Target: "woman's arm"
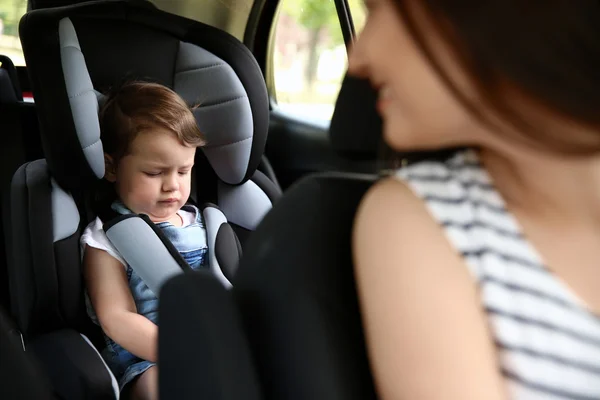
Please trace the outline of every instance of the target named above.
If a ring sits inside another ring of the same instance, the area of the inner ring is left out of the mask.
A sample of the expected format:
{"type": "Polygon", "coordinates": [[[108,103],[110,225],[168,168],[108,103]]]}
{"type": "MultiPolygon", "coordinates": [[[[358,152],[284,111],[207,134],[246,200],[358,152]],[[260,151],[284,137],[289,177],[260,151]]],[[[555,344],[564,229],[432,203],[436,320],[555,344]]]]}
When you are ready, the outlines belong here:
{"type": "Polygon", "coordinates": [[[427,212],[423,203],[401,182],[389,180],[376,185],[364,199],[357,216],[353,243],[357,282],[369,354],[378,392],[383,400],[400,399],[444,399],[453,400],[476,399],[497,400],[506,399],[504,385],[498,369],[495,352],[475,283],[463,261],[446,240],[441,229],[427,212]]]}
{"type": "Polygon", "coordinates": [[[136,306],[128,285],[127,277],[123,265],[119,261],[102,250],[87,246],[84,255],[84,274],[87,291],[101,326],[106,335],[131,353],[141,358],[156,363],[157,353],[157,344],[158,328],[154,323],[141,315],[137,314],[136,306]]]}

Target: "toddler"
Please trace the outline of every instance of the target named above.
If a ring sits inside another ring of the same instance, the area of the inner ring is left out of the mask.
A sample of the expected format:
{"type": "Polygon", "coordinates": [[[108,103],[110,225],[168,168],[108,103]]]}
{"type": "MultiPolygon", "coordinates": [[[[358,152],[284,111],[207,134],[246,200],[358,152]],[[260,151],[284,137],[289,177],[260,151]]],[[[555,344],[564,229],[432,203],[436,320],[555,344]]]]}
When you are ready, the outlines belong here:
{"type": "MultiPolygon", "coordinates": [[[[192,268],[197,269],[207,265],[207,248],[206,233],[201,214],[195,206],[186,204],[190,193],[191,175],[196,149],[206,142],[188,105],[173,91],[159,84],[142,82],[129,82],[119,87],[110,94],[100,112],[101,136],[105,153],[105,181],[110,185],[112,196],[106,206],[121,214],[133,213],[146,215],[161,229],[192,268]]],[[[97,217],[84,231],[81,241],[89,314],[103,330],[107,344],[102,355],[119,382],[119,389],[130,391],[132,399],[154,399],[158,397],[156,358],[157,354],[157,323],[158,299],[112,245],[102,229],[103,222],[97,217]]]]}

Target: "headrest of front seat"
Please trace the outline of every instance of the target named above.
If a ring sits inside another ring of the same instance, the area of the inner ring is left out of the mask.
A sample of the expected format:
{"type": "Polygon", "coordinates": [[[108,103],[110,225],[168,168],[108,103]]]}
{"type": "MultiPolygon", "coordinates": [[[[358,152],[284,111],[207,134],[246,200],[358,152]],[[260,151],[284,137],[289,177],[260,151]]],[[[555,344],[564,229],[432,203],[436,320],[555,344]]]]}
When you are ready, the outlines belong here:
{"type": "Polygon", "coordinates": [[[12,104],[23,100],[18,79],[17,71],[12,61],[8,56],[0,55],[0,104],[12,104]]]}
{"type": "Polygon", "coordinates": [[[343,157],[356,160],[377,160],[382,146],[382,121],[376,109],[377,94],[366,79],[361,79],[346,75],[343,81],[336,103],[329,130],[331,144],[335,151],[343,157]]]}
{"type": "Polygon", "coordinates": [[[198,125],[207,138],[208,145],[203,149],[207,159],[220,179],[229,185],[238,185],[249,179],[258,167],[265,145],[268,126],[268,97],[261,70],[250,51],[234,37],[211,26],[161,11],[140,0],[110,0],[85,3],[80,5],[31,11],[23,17],[20,24],[20,34],[39,114],[44,151],[52,174],[59,184],[65,188],[84,187],[104,176],[104,163],[98,116],[102,93],[125,78],[151,80],[173,88],[189,104],[200,104],[195,113],[198,125]]]}
{"type": "Polygon", "coordinates": [[[0,68],[0,104],[13,104],[17,102],[17,96],[15,92],[13,87],[12,82],[8,73],[4,68],[0,68]]]}

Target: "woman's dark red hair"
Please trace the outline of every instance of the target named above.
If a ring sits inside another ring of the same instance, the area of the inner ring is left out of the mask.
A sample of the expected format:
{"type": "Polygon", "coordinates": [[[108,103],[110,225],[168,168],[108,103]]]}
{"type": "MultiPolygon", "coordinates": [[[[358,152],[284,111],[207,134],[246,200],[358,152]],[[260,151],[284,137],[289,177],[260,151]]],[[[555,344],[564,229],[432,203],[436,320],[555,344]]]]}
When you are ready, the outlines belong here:
{"type": "Polygon", "coordinates": [[[390,0],[395,4],[404,24],[433,66],[459,100],[482,121],[489,123],[498,118],[515,129],[531,142],[562,153],[581,154],[592,154],[600,152],[600,0],[390,0]],[[450,52],[476,93],[476,101],[460,89],[441,61],[440,53],[433,43],[432,36],[450,52]],[[542,115],[531,110],[541,110],[565,123],[583,128],[576,135],[574,130],[549,129],[542,115]]]}

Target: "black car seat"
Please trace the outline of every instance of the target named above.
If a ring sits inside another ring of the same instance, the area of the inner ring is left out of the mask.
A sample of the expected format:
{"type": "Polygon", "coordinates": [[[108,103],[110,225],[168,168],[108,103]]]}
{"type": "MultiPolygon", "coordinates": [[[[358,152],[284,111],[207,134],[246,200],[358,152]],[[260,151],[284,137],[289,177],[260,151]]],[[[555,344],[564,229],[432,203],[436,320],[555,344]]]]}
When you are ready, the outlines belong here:
{"type": "Polygon", "coordinates": [[[225,289],[214,276],[201,272],[196,274],[177,276],[166,283],[162,290],[159,311],[160,324],[159,329],[159,357],[160,363],[159,387],[161,399],[191,400],[196,399],[227,400],[263,400],[262,391],[251,351],[232,292],[225,289]]]}
{"type": "MultiPolygon", "coordinates": [[[[10,58],[4,55],[0,55],[0,133],[3,143],[0,149],[0,198],[4,206],[8,200],[10,182],[14,173],[24,162],[33,160],[42,157],[41,145],[34,104],[23,101],[17,70],[10,58]]],[[[4,242],[5,233],[10,231],[5,226],[6,218],[0,213],[0,306],[10,307],[9,301],[6,254],[4,242]]]]}
{"type": "MultiPolygon", "coordinates": [[[[209,195],[222,210],[231,224],[241,232],[252,231],[279,194],[272,182],[256,171],[261,159],[268,127],[268,99],[260,68],[251,54],[240,42],[228,34],[207,25],[160,11],[148,2],[115,0],[89,3],[74,6],[35,10],[26,14],[21,20],[20,34],[39,116],[42,141],[46,159],[25,164],[15,174],[11,190],[12,241],[9,274],[12,309],[28,349],[32,349],[49,371],[53,371],[53,383],[62,394],[70,398],[74,379],[79,383],[78,389],[98,398],[113,398],[114,378],[105,370],[93,347],[83,348],[90,341],[101,348],[101,339],[85,314],[78,242],[82,229],[93,217],[87,202],[88,189],[103,175],[103,156],[98,127],[98,95],[126,76],[151,80],[170,86],[190,103],[203,102],[196,111],[200,127],[207,137],[210,145],[197,155],[197,196],[200,203],[209,195]],[[69,372],[56,370],[57,360],[72,360],[74,351],[83,362],[73,363],[69,372]]],[[[237,260],[238,253],[224,251],[221,264],[237,260]]],[[[217,251],[235,248],[235,243],[222,242],[213,247],[217,251]]]]}

